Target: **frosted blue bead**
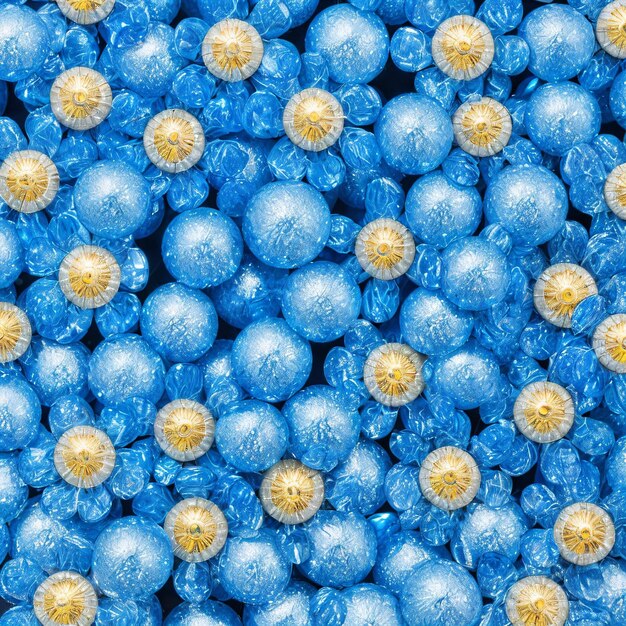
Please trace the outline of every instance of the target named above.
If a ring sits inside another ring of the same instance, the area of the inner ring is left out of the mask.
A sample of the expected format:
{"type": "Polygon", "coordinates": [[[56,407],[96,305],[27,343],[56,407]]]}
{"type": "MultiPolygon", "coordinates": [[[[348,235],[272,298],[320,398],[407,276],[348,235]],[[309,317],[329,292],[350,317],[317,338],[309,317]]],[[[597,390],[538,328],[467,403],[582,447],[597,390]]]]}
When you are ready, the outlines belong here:
{"type": "Polygon", "coordinates": [[[415,94],[404,94],[393,99],[385,105],[375,125],[375,134],[385,161],[391,166],[406,174],[423,174],[434,169],[441,164],[450,151],[453,135],[450,118],[440,105],[429,97],[415,94]]]}
{"type": "Polygon", "coordinates": [[[429,37],[422,32],[414,28],[408,27],[402,27],[395,32],[391,40],[390,47],[390,55],[395,65],[400,69],[406,72],[416,72],[432,64],[431,45],[431,41],[429,37]]]}
{"type": "Polygon", "coordinates": [[[248,605],[244,606],[243,619],[245,626],[312,626],[311,617],[311,597],[315,591],[312,586],[304,582],[294,582],[289,585],[283,593],[266,605],[248,605]]]}
{"type": "Polygon", "coordinates": [[[307,51],[321,54],[328,65],[330,78],[337,83],[368,83],[383,70],[388,57],[389,37],[385,25],[376,14],[362,11],[352,6],[344,4],[330,7],[320,12],[314,19],[308,29],[305,42],[307,51]]]}
{"type": "Polygon", "coordinates": [[[475,16],[487,25],[494,36],[508,32],[516,28],[522,20],[523,14],[523,6],[521,0],[486,0],[478,9],[475,16]]]}
{"type": "Polygon", "coordinates": [[[162,610],[158,601],[155,596],[143,602],[126,599],[113,599],[105,596],[98,599],[98,608],[96,616],[95,626],[105,626],[114,622],[118,626],[133,626],[140,623],[144,626],[161,626],[162,622],[162,610]]]}
{"type": "Polygon", "coordinates": [[[197,604],[185,602],[174,608],[165,621],[163,626],[241,626],[241,622],[236,613],[229,607],[221,602],[211,601],[206,601],[197,604]]]}
{"type": "Polygon", "coordinates": [[[360,584],[346,590],[343,595],[347,608],[347,612],[343,626],[359,626],[368,622],[376,624],[385,624],[389,626],[402,626],[403,622],[397,599],[390,593],[384,589],[371,584],[360,584]]]}
{"type": "Polygon", "coordinates": [[[28,497],[28,487],[22,479],[18,471],[18,460],[16,454],[9,454],[1,453],[0,458],[0,522],[4,524],[9,522],[20,514],[26,504],[28,497]]]}
{"type": "Polygon", "coordinates": [[[16,450],[27,446],[36,435],[41,415],[41,405],[37,395],[32,387],[21,376],[15,375],[0,376],[0,451],[5,452],[16,450]]]}
{"type": "Polygon", "coordinates": [[[596,44],[593,28],[590,22],[572,8],[562,5],[550,5],[536,8],[528,14],[520,26],[519,33],[528,43],[530,50],[529,69],[538,77],[546,81],[555,82],[572,78],[584,68],[592,57],[596,44]]]}
{"type": "Polygon", "coordinates": [[[8,220],[0,219],[0,288],[10,287],[19,276],[23,269],[24,265],[24,251],[14,224],[8,220]]]}
{"type": "Polygon", "coordinates": [[[324,625],[333,626],[339,626],[344,622],[347,612],[347,608],[342,593],[329,587],[322,587],[310,599],[311,610],[313,615],[313,626],[320,626],[324,625]]]}
{"type": "Polygon", "coordinates": [[[340,87],[333,95],[338,99],[342,106],[347,121],[358,126],[365,126],[373,124],[378,117],[382,108],[382,103],[380,94],[371,85],[355,84],[348,84],[340,87]]]}

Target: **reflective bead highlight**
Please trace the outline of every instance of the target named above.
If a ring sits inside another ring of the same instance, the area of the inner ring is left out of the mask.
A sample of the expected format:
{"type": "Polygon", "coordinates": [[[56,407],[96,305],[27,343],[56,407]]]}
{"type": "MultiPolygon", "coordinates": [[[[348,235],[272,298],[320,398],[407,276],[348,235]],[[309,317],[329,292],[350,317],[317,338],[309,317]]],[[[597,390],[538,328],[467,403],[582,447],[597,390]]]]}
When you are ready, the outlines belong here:
{"type": "Polygon", "coordinates": [[[216,555],[222,548],[226,541],[228,533],[228,524],[221,510],[211,501],[196,497],[183,500],[177,504],[168,512],[164,524],[164,529],[172,544],[174,554],[183,560],[189,562],[201,562],[206,561],[216,555]]]}
{"type": "Polygon", "coordinates": [[[65,432],[59,439],[54,450],[54,464],[60,476],[68,483],[77,487],[87,489],[102,484],[111,474],[115,465],[116,455],[115,449],[105,431],[89,426],[76,426],[65,432]]]}
{"type": "Polygon", "coordinates": [[[587,297],[597,294],[598,290],[594,279],[589,272],[582,267],[571,263],[560,263],[549,267],[542,272],[535,284],[533,297],[536,310],[544,319],[561,328],[571,328],[573,313],[578,304],[587,297]]]}
{"type": "Polygon", "coordinates": [[[109,303],[117,293],[120,286],[121,270],[114,256],[107,250],[97,246],[86,245],[77,247],[64,257],[59,269],[59,285],[62,291],[69,301],[82,309],[94,309],[109,303]]]}
{"type": "Polygon", "coordinates": [[[402,406],[411,402],[420,395],[424,388],[424,383],[422,375],[422,368],[424,361],[424,357],[405,344],[395,343],[388,343],[374,349],[367,358],[364,367],[364,382],[369,392],[376,401],[388,406],[402,406]]]}
{"type": "Polygon", "coordinates": [[[513,626],[564,626],[569,614],[569,602],[563,588],[552,580],[543,576],[529,576],[521,579],[511,586],[506,596],[505,607],[507,616],[513,626]]]}
{"type": "Polygon", "coordinates": [[[143,139],[144,147],[149,158],[159,169],[171,173],[176,173],[188,170],[196,164],[202,156],[205,146],[205,136],[201,125],[194,116],[181,109],[168,109],[157,114],[148,123],[144,132],[143,139]]]}
{"type": "Polygon", "coordinates": [[[470,80],[483,74],[490,67],[494,54],[494,40],[488,27],[481,21],[471,16],[465,15],[457,15],[447,19],[440,24],[433,37],[432,44],[432,53],[433,59],[438,68],[445,74],[459,80],[470,80]]]}
{"type": "Polygon", "coordinates": [[[57,0],[57,4],[61,12],[69,19],[81,25],[88,25],[96,23],[106,18],[114,8],[115,0],[57,0]]]}
{"type": "Polygon", "coordinates": [[[400,277],[407,272],[414,260],[416,248],[412,234],[404,225],[395,220],[387,218],[380,218],[365,225],[358,234],[355,246],[355,253],[362,268],[375,278],[383,280],[391,280],[400,277]]]}
{"type": "Polygon", "coordinates": [[[611,516],[603,509],[593,503],[585,502],[577,502],[563,509],[557,518],[554,527],[554,538],[561,555],[567,561],[579,565],[587,565],[598,562],[606,557],[614,546],[615,540],[615,528],[611,516]]]}
{"type": "Polygon", "coordinates": [[[607,204],[612,211],[621,219],[626,219],[626,164],[621,164],[614,168],[609,174],[606,179],[604,187],[604,197],[607,204]]]}
{"type": "Polygon", "coordinates": [[[32,334],[31,324],[25,312],[17,306],[7,302],[0,302],[0,363],[5,363],[13,361],[21,357],[26,351],[30,345],[32,334]]]}
{"type": "Polygon", "coordinates": [[[262,39],[256,29],[248,23],[238,19],[224,19],[211,27],[204,38],[202,46],[202,58],[210,73],[219,78],[228,82],[235,82],[244,80],[252,76],[260,66],[263,57],[264,47],[262,39]]]}
{"type": "Polygon", "coordinates": [[[619,374],[626,374],[626,314],[621,313],[609,316],[597,327],[593,335],[592,342],[593,349],[600,363],[609,370],[619,374]]]}
{"type": "Polygon", "coordinates": [[[87,130],[98,126],[109,114],[112,104],[112,92],[110,86],[102,74],[88,67],[78,67],[70,69],[60,74],[53,83],[50,92],[50,105],[55,116],[60,123],[74,130],[87,130]]]}
{"type": "Polygon", "coordinates": [[[596,37],[601,47],[610,55],[619,59],[626,59],[626,0],[615,0],[604,7],[598,17],[596,24],[596,37]]]}
{"type": "Polygon", "coordinates": [[[59,188],[59,176],[57,168],[50,158],[43,153],[33,150],[24,150],[11,153],[5,160],[0,168],[0,195],[9,207],[19,212],[26,213],[33,213],[44,209],[54,200],[59,188]]]}
{"type": "Polygon", "coordinates": [[[190,461],[198,458],[208,451],[213,442],[215,427],[213,416],[205,406],[195,401],[186,399],[179,399],[171,402],[160,409],[155,419],[154,430],[155,437],[162,450],[169,456],[179,461],[190,461]]]}
{"type": "Polygon", "coordinates": [[[455,510],[467,506],[474,499],[479,489],[481,481],[481,474],[473,457],[462,449],[452,446],[445,446],[432,451],[424,460],[420,468],[419,477],[420,488],[425,498],[438,508],[449,511],[455,510]]]}
{"type": "Polygon", "coordinates": [[[324,500],[325,493],[323,480],[319,472],[308,467],[295,459],[287,459],[277,463],[266,472],[259,491],[259,497],[266,512],[275,519],[284,524],[298,524],[309,520],[319,509],[324,500]]]}
{"type": "Polygon", "coordinates": [[[316,88],[308,88],[291,97],[283,113],[283,127],[289,139],[296,145],[305,150],[318,152],[332,146],[339,138],[344,128],[344,111],[338,100],[329,92],[316,88]]]}
{"type": "Polygon", "coordinates": [[[453,117],[453,127],[456,141],[461,149],[474,156],[481,157],[491,156],[501,151],[508,143],[512,130],[511,116],[506,108],[496,100],[488,97],[484,97],[477,101],[467,101],[458,108],[453,117]]]}
{"type": "Polygon", "coordinates": [[[97,595],[91,583],[82,576],[77,573],[69,571],[60,571],[50,576],[38,586],[35,592],[33,602],[33,609],[37,618],[43,626],[90,626],[94,622],[98,605],[97,595]]]}
{"type": "Polygon", "coordinates": [[[567,434],[573,425],[575,412],[571,395],[563,386],[547,381],[537,381],[524,387],[515,402],[513,411],[515,423],[520,431],[529,439],[538,443],[548,443],[559,440],[567,434]]]}

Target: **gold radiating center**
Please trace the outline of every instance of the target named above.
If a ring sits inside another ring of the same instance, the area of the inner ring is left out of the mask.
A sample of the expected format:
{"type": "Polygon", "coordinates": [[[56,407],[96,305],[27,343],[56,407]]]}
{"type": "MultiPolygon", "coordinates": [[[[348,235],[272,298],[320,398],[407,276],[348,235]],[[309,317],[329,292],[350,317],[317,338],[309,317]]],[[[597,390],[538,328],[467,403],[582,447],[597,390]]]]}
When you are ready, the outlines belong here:
{"type": "Polygon", "coordinates": [[[606,35],[610,43],[621,49],[626,48],[626,6],[620,5],[616,5],[611,11],[606,21],[606,35]]]}
{"type": "Polygon", "coordinates": [[[154,145],[160,157],[166,161],[172,163],[181,162],[191,154],[195,144],[195,138],[194,129],[191,123],[187,120],[177,116],[172,115],[166,117],[159,122],[154,131],[154,145]]]}
{"type": "Polygon", "coordinates": [[[43,610],[49,619],[56,624],[69,626],[78,624],[86,605],[86,599],[84,589],[74,580],[70,579],[66,579],[52,583],[44,593],[43,602],[43,610]]]}
{"type": "Polygon", "coordinates": [[[107,258],[96,250],[91,250],[83,252],[73,259],[68,271],[68,278],[70,287],[75,294],[81,298],[93,299],[106,291],[110,284],[112,276],[111,269],[107,258]]]}
{"type": "Polygon", "coordinates": [[[178,514],[174,523],[173,531],[175,543],[188,553],[200,553],[204,551],[212,545],[217,534],[217,523],[212,513],[205,508],[194,504],[189,506],[178,514]]]}
{"type": "Polygon", "coordinates": [[[571,317],[576,306],[583,300],[593,293],[587,280],[581,273],[568,269],[552,274],[545,283],[543,293],[543,298],[548,309],[559,316],[571,317]]]}
{"type": "Polygon", "coordinates": [[[404,239],[401,234],[396,230],[387,226],[382,226],[372,231],[364,242],[364,248],[367,259],[372,265],[378,269],[390,269],[396,265],[404,258],[405,252],[405,244],[404,239]]]}
{"type": "Polygon", "coordinates": [[[515,608],[518,616],[524,626],[551,626],[562,623],[559,619],[562,615],[562,610],[560,598],[558,594],[558,587],[547,585],[542,582],[532,582],[523,586],[519,591],[515,604],[515,608]]]}
{"type": "Polygon", "coordinates": [[[399,397],[405,394],[415,383],[418,374],[416,366],[410,358],[398,351],[390,350],[380,356],[374,368],[374,376],[377,386],[382,393],[392,397],[399,397]]]}
{"type": "Polygon", "coordinates": [[[614,324],[607,329],[604,337],[605,347],[607,352],[614,361],[621,363],[626,363],[626,321],[621,321],[614,324]]]}
{"type": "Polygon", "coordinates": [[[465,494],[472,484],[472,469],[468,464],[465,459],[454,453],[448,453],[443,455],[433,462],[429,477],[430,485],[437,496],[445,500],[452,501],[456,500],[465,494]]]}
{"type": "Polygon", "coordinates": [[[566,418],[566,400],[550,386],[541,386],[533,391],[525,400],[523,408],[524,416],[527,422],[528,426],[538,433],[545,434],[555,431],[566,418]]]}
{"type": "Polygon", "coordinates": [[[293,122],[294,130],[304,139],[311,142],[318,142],[323,139],[336,127],[337,121],[337,115],[332,103],[333,102],[318,95],[314,95],[304,98],[295,106],[293,117],[293,122]]]}
{"type": "Polygon", "coordinates": [[[463,115],[461,120],[462,130],[464,134],[471,143],[480,147],[489,147],[502,135],[503,129],[503,119],[499,112],[491,103],[474,103],[463,115]]]}
{"type": "Polygon", "coordinates": [[[201,412],[189,407],[179,407],[174,409],[167,415],[163,428],[164,435],[168,443],[177,450],[181,452],[187,452],[192,451],[198,448],[206,436],[206,425],[204,416],[201,412]]]}
{"type": "Polygon", "coordinates": [[[93,433],[77,433],[69,437],[62,452],[62,456],[63,462],[68,471],[77,478],[84,482],[89,482],[90,479],[101,472],[110,459],[111,449],[107,441],[102,439],[93,433]]]}
{"type": "Polygon", "coordinates": [[[455,71],[465,71],[473,69],[480,61],[485,51],[485,47],[484,35],[479,25],[472,23],[461,23],[451,25],[447,28],[441,39],[441,50],[447,61],[455,71]]]}
{"type": "MultiPolygon", "coordinates": [[[[59,100],[64,113],[68,117],[74,119],[81,119],[91,116],[95,110],[101,107],[103,100],[103,96],[100,82],[95,79],[100,78],[98,74],[89,73],[68,75],[59,90],[59,100]]],[[[76,10],[92,10],[99,7],[102,2],[94,3],[83,2],[86,5],[95,4],[95,6],[76,10]]]]}
{"type": "Polygon", "coordinates": [[[273,479],[270,488],[270,496],[273,503],[280,511],[291,515],[307,510],[315,495],[315,483],[307,467],[299,465],[283,467],[273,479]]]}
{"type": "Polygon", "coordinates": [[[253,40],[249,33],[236,24],[228,23],[216,36],[214,40],[211,44],[211,49],[213,57],[220,68],[226,71],[231,72],[245,68],[250,62],[253,56],[254,48],[253,40]]]}
{"type": "Polygon", "coordinates": [[[596,554],[605,544],[607,537],[607,525],[601,516],[596,512],[586,508],[573,511],[566,520],[563,527],[562,536],[563,543],[566,548],[577,555],[596,554]]]}
{"type": "Polygon", "coordinates": [[[68,0],[68,4],[69,4],[71,8],[77,11],[93,11],[99,8],[104,4],[105,0],[68,0]]]}
{"type": "Polygon", "coordinates": [[[50,181],[48,173],[44,165],[37,159],[30,157],[19,157],[12,162],[6,178],[6,184],[8,189],[12,196],[23,202],[31,202],[36,201],[42,198],[48,188],[50,181]]]}
{"type": "Polygon", "coordinates": [[[22,335],[23,329],[19,317],[11,310],[0,310],[0,361],[6,360],[16,347],[22,335]]]}

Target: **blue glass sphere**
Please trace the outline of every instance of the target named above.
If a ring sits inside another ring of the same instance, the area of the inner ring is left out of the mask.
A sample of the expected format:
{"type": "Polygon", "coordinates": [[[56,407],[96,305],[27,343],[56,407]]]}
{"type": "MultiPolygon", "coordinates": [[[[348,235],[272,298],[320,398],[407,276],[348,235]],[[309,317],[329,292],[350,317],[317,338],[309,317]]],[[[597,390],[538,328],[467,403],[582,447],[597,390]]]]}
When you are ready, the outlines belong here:
{"type": "Polygon", "coordinates": [[[12,3],[4,3],[0,8],[0,80],[15,82],[26,78],[41,69],[49,52],[50,41],[47,28],[44,22],[38,14],[30,8],[12,3]]]}
{"type": "Polygon", "coordinates": [[[303,337],[313,342],[325,342],[332,341],[342,336],[357,319],[361,308],[361,292],[353,276],[338,264],[326,261],[319,261],[305,266],[293,272],[285,282],[282,300],[282,312],[288,324],[303,337]]]}
{"type": "Polygon", "coordinates": [[[270,402],[284,401],[303,387],[311,371],[312,365],[312,353],[309,343],[292,330],[283,319],[271,318],[252,323],[238,335],[233,345],[232,358],[233,369],[239,384],[255,398],[270,402]]]}
{"type": "Polygon", "coordinates": [[[196,360],[209,350],[217,336],[218,319],[212,302],[203,292],[179,283],[169,283],[154,290],[145,301],[141,313],[141,333],[150,346],[164,358],[172,362],[191,362],[196,360]]]}
{"type": "Polygon", "coordinates": [[[286,451],[289,439],[289,431],[285,420],[278,409],[269,404],[254,400],[247,400],[228,406],[217,421],[215,439],[218,450],[225,460],[239,470],[245,472],[260,472],[264,471],[279,461],[286,451]]]}
{"type": "Polygon", "coordinates": [[[173,563],[173,554],[170,542],[164,530],[154,522],[140,517],[128,516],[111,523],[100,533],[94,545],[92,561],[92,574],[100,589],[109,597],[137,600],[147,598],[159,590],[170,576],[173,563]]]}
{"type": "Polygon", "coordinates": [[[283,591],[289,582],[291,575],[291,566],[277,545],[274,533],[267,530],[263,530],[251,537],[233,537],[228,540],[219,558],[217,566],[217,576],[222,586],[227,593],[238,601],[253,604],[264,604],[271,600],[283,591]]]}
{"type": "Polygon", "coordinates": [[[381,19],[374,13],[362,11],[348,4],[342,4],[322,10],[314,19],[308,29],[305,42],[307,52],[319,53],[327,64],[330,78],[337,83],[367,83],[376,77],[383,69],[387,61],[389,48],[389,38],[387,30],[381,19]]]}
{"type": "Polygon", "coordinates": [[[505,167],[491,180],[485,194],[484,206],[485,216],[489,222],[501,224],[510,234],[515,243],[524,245],[539,245],[545,243],[561,230],[565,223],[568,209],[568,197],[564,185],[554,173],[539,165],[524,164],[505,167]]]}
{"type": "Polygon", "coordinates": [[[400,327],[404,340],[416,351],[429,356],[444,355],[462,346],[468,339],[473,328],[474,319],[472,314],[457,307],[440,292],[436,292],[423,289],[416,289],[403,301],[400,312],[400,327]]]}
{"type": "Polygon", "coordinates": [[[362,581],[370,572],[376,560],[376,536],[372,525],[361,514],[340,512],[329,510],[320,510],[304,527],[309,544],[310,552],[309,558],[297,566],[301,573],[309,579],[319,585],[339,588],[348,587],[362,581]]]}
{"type": "Polygon", "coordinates": [[[473,311],[486,309],[501,301],[506,295],[510,280],[510,270],[506,257],[498,246],[491,241],[481,237],[467,237],[453,243],[445,249],[442,256],[443,266],[443,278],[442,289],[448,299],[462,309],[473,311]]]}
{"type": "Polygon", "coordinates": [[[299,392],[284,405],[283,414],[290,431],[290,452],[304,464],[315,469],[328,471],[347,458],[357,442],[360,428],[360,418],[358,412],[349,406],[346,397],[339,391],[329,386],[313,385],[299,392]]]}
{"type": "Polygon", "coordinates": [[[439,247],[443,247],[460,238],[472,235],[480,223],[482,215],[482,198],[475,187],[463,187],[453,182],[441,172],[433,172],[422,177],[415,182],[407,195],[405,209],[407,223],[412,232],[425,243],[439,247]]]}
{"type": "Polygon", "coordinates": [[[77,180],[73,192],[74,205],[81,223],[93,234],[110,239],[122,238],[132,234],[142,226],[148,217],[151,205],[150,185],[139,171],[125,161],[104,160],[97,162],[86,169],[77,180]]]}
{"type": "Polygon", "coordinates": [[[405,94],[394,98],[385,105],[375,125],[375,135],[386,163],[404,174],[423,174],[432,170],[439,166],[448,154],[452,145],[453,135],[452,123],[449,114],[433,99],[419,94],[405,94]]]}
{"type": "Polygon", "coordinates": [[[600,132],[601,112],[596,98],[585,89],[575,83],[564,82],[555,84],[546,84],[538,88],[531,96],[525,111],[525,123],[529,137],[537,147],[551,155],[562,156],[576,145],[588,143],[600,132]]]}
{"type": "Polygon", "coordinates": [[[16,450],[27,446],[36,435],[41,417],[41,403],[35,391],[21,376],[9,375],[0,378],[0,452],[6,452],[16,450]]]}
{"type": "Polygon", "coordinates": [[[241,621],[235,612],[228,606],[220,602],[210,600],[196,604],[183,603],[176,607],[172,611],[164,622],[162,626],[241,626],[241,621]]]}
{"type": "Polygon", "coordinates": [[[8,454],[2,453],[0,456],[0,523],[7,523],[19,515],[26,504],[28,497],[28,487],[21,478],[18,469],[18,460],[16,454],[8,454]]]}
{"type": "Polygon", "coordinates": [[[248,204],[243,216],[243,236],[252,253],[260,260],[270,266],[280,268],[292,268],[299,267],[313,260],[323,249],[330,234],[330,211],[327,203],[321,193],[306,183],[289,181],[280,181],[264,185],[252,198],[248,204]]]}
{"type": "Polygon", "coordinates": [[[482,597],[475,579],[462,567],[455,562],[444,560],[432,560],[419,565],[408,579],[400,597],[400,604],[403,616],[407,623],[413,626],[474,626],[478,623],[482,607],[482,597]]]}
{"type": "Polygon", "coordinates": [[[528,44],[530,51],[529,69],[538,77],[549,82],[556,82],[573,78],[588,64],[596,48],[596,40],[592,25],[583,15],[573,8],[558,4],[539,7],[529,13],[520,26],[519,34],[528,44]]]}
{"type": "Polygon", "coordinates": [[[162,252],[165,265],[171,275],[179,281],[192,287],[204,288],[221,284],[233,276],[240,264],[243,254],[243,243],[239,229],[231,219],[219,211],[207,208],[199,208],[186,211],[174,218],[165,231],[162,243],[162,252]]]}
{"type": "Polygon", "coordinates": [[[397,599],[389,592],[382,588],[372,584],[360,584],[346,589],[343,595],[347,610],[346,616],[342,626],[362,626],[366,624],[378,624],[386,626],[403,626],[403,620],[397,599]]]}
{"type": "Polygon", "coordinates": [[[0,290],[12,285],[19,276],[24,266],[24,251],[16,229],[12,222],[0,218],[0,290]]]}
{"type": "Polygon", "coordinates": [[[115,336],[100,343],[94,351],[90,359],[88,380],[91,391],[102,404],[109,405],[119,404],[133,397],[139,397],[156,403],[163,394],[165,370],[162,360],[146,341],[137,335],[127,334],[115,336]]]}
{"type": "Polygon", "coordinates": [[[289,585],[282,594],[268,604],[259,606],[251,605],[246,606],[243,613],[245,626],[311,626],[310,599],[315,590],[312,586],[304,582],[294,582],[289,585]]]}

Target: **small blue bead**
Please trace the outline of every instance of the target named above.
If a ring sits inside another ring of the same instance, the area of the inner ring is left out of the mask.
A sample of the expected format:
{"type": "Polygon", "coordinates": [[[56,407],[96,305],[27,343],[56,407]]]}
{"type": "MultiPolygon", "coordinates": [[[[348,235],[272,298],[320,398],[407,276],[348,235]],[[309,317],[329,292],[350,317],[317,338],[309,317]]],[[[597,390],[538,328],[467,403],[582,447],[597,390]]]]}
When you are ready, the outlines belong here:
{"type": "Polygon", "coordinates": [[[400,69],[406,72],[416,72],[427,67],[432,64],[431,45],[431,41],[429,37],[419,30],[409,27],[402,27],[395,32],[392,38],[390,46],[390,55],[395,65],[400,69]]]}
{"type": "Polygon", "coordinates": [[[169,615],[162,626],[241,626],[241,622],[236,613],[229,607],[221,602],[211,601],[207,601],[200,603],[183,603],[175,608],[169,615]]]}
{"type": "Polygon", "coordinates": [[[382,108],[382,103],[380,94],[371,85],[353,84],[344,85],[333,94],[341,103],[347,121],[358,126],[365,126],[373,124],[378,117],[382,108]]]}

